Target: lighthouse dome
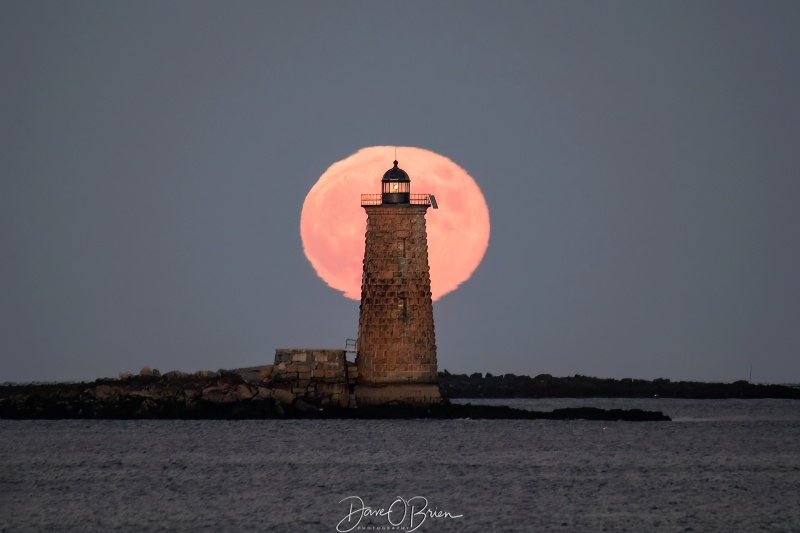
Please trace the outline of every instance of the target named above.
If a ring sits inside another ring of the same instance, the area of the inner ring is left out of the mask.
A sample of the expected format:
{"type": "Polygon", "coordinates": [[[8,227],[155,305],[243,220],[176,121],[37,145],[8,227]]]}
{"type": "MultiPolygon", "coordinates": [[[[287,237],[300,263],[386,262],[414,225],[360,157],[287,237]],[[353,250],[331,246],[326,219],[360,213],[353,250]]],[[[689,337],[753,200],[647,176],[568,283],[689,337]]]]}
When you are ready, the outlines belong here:
{"type": "Polygon", "coordinates": [[[410,182],[410,178],[406,172],[398,167],[398,161],[395,159],[393,168],[390,169],[383,174],[382,182],[410,182]]]}

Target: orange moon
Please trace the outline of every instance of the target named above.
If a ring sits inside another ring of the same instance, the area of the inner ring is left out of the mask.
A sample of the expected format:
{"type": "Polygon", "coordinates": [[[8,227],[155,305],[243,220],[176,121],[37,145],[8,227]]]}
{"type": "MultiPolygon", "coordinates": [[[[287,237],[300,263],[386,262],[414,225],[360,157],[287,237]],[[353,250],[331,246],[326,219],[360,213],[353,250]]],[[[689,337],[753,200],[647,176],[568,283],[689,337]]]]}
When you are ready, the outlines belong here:
{"type": "Polygon", "coordinates": [[[361,149],[356,153],[331,165],[307,194],[302,208],[300,228],[304,251],[317,273],[329,286],[344,293],[346,297],[357,300],[361,298],[362,264],[365,245],[366,214],[360,203],[361,193],[380,193],[382,175],[392,167],[396,152],[399,167],[407,172],[411,179],[411,194],[434,194],[440,209],[429,209],[426,216],[432,296],[435,301],[455,289],[470,277],[481,261],[488,246],[490,230],[489,210],[480,189],[468,173],[448,158],[424,149],[411,147],[374,146],[361,149]]]}

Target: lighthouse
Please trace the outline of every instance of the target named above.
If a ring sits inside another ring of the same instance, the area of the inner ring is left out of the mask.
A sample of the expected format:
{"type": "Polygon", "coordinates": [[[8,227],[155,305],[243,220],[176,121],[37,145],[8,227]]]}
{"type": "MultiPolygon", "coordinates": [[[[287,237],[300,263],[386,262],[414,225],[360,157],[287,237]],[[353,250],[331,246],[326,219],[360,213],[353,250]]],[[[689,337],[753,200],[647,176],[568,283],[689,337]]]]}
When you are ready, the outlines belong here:
{"type": "Polygon", "coordinates": [[[437,208],[436,200],[432,194],[410,194],[410,177],[394,162],[394,166],[383,175],[380,194],[361,194],[361,204],[367,215],[356,363],[358,370],[358,380],[354,391],[358,405],[369,405],[398,401],[415,404],[432,404],[441,400],[437,380],[437,361],[427,243],[425,215],[429,207],[437,208]]]}

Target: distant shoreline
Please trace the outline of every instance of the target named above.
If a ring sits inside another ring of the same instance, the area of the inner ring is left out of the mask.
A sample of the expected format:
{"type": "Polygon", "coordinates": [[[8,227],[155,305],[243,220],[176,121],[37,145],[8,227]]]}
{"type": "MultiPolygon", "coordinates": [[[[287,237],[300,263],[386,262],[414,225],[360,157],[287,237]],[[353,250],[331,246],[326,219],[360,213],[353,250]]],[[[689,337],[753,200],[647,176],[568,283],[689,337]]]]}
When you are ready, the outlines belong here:
{"type": "Polygon", "coordinates": [[[668,379],[645,380],[628,378],[624,379],[599,378],[577,375],[570,377],[554,377],[548,374],[530,376],[479,374],[452,374],[445,371],[439,373],[439,385],[443,398],[583,398],[596,397],[619,398],[650,398],[654,397],[696,399],[757,399],[762,398],[785,399],[800,399],[800,386],[767,384],[752,384],[743,380],[730,383],[714,383],[683,381],[672,381],[668,379]]]}
{"type": "MultiPolygon", "coordinates": [[[[440,387],[443,398],[451,399],[462,398],[466,399],[477,398],[505,399],[522,398],[650,398],[655,397],[697,399],[725,399],[729,398],[750,399],[768,398],[779,399],[800,399],[800,383],[752,383],[742,380],[729,383],[719,382],[677,381],[661,378],[650,380],[630,378],[601,378],[579,375],[560,377],[544,374],[531,377],[527,375],[479,373],[467,374],[453,374],[446,370],[438,373],[440,387]]],[[[115,382],[116,378],[99,378],[92,381],[50,381],[6,382],[0,383],[0,400],[11,391],[31,387],[67,387],[115,382]]],[[[222,370],[215,372],[203,371],[193,374],[179,374],[188,376],[202,374],[206,377],[226,373],[237,373],[237,370],[222,370]]]]}

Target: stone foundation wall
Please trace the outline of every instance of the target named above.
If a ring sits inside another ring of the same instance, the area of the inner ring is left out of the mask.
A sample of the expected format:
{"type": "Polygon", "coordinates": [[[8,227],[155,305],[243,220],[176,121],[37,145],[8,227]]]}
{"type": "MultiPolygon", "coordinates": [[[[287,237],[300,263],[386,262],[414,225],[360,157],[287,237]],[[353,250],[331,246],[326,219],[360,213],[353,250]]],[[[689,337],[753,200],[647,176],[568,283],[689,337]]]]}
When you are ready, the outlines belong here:
{"type": "Polygon", "coordinates": [[[395,402],[402,402],[414,405],[429,405],[442,402],[438,384],[396,384],[392,385],[372,384],[360,384],[355,387],[355,398],[359,406],[377,405],[395,402]]]}
{"type": "Polygon", "coordinates": [[[277,349],[270,379],[275,397],[289,403],[296,398],[315,404],[324,405],[355,406],[355,399],[352,391],[358,377],[356,366],[352,363],[347,361],[344,350],[317,349],[277,349]]]}

